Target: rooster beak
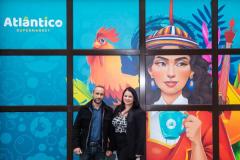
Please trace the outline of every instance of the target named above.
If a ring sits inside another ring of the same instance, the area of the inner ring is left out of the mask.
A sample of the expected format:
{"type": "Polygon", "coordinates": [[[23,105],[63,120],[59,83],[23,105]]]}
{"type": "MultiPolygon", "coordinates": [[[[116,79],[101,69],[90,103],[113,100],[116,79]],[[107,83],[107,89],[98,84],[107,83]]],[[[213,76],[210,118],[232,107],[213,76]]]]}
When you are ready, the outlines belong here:
{"type": "Polygon", "coordinates": [[[94,50],[95,49],[99,49],[100,47],[100,43],[96,41],[95,41],[93,45],[94,50]]]}

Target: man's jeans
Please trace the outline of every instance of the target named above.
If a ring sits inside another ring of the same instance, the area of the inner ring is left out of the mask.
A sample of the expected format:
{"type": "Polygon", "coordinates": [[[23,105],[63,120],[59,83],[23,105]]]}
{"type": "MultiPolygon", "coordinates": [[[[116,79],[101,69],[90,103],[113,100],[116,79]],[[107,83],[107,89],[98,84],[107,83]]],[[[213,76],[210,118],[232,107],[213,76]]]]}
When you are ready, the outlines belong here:
{"type": "Polygon", "coordinates": [[[87,151],[84,151],[83,155],[80,156],[80,160],[104,160],[105,158],[105,153],[103,152],[100,144],[94,142],[90,142],[86,150],[87,151]]]}

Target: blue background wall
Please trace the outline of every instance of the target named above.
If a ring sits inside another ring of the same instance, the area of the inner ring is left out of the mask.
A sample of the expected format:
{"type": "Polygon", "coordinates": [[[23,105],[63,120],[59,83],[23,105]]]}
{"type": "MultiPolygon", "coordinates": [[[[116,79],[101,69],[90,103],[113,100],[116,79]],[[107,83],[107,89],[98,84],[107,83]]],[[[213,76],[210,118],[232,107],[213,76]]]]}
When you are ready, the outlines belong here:
{"type": "Polygon", "coordinates": [[[6,112],[4,113],[0,113],[0,160],[38,160],[42,159],[47,160],[61,160],[66,159],[66,137],[67,133],[66,118],[66,113],[56,112],[6,112]]]}
{"type": "MultiPolygon", "coordinates": [[[[67,105],[67,87],[66,83],[67,71],[66,56],[51,55],[47,56],[41,56],[37,55],[29,56],[16,56],[0,55],[0,106],[24,106],[33,107],[36,105],[51,105],[55,107],[62,105],[67,105]]],[[[55,0],[51,1],[45,0],[0,0],[0,49],[14,49],[20,50],[25,49],[34,49],[38,50],[47,49],[53,50],[66,49],[67,39],[67,21],[66,0],[55,0]],[[63,23],[61,27],[4,27],[4,21],[8,17],[35,19],[42,18],[61,20],[63,23]]],[[[36,160],[40,159],[49,160],[61,160],[66,159],[67,112],[0,112],[0,160],[36,160]]],[[[139,0],[124,0],[120,1],[114,0],[106,0],[102,1],[96,0],[89,1],[83,0],[73,0],[73,49],[92,49],[93,43],[95,39],[96,33],[100,27],[115,28],[119,36],[120,41],[114,44],[115,49],[125,49],[138,48],[138,44],[139,16],[139,0]]],[[[174,0],[174,17],[197,24],[196,20],[193,18],[193,14],[200,16],[197,9],[204,10],[203,6],[206,5],[210,10],[210,0],[197,1],[193,0],[184,1],[182,0],[174,0]]],[[[146,0],[146,22],[155,17],[168,16],[169,0],[146,0]]],[[[219,0],[219,6],[226,5],[221,12],[224,16],[225,26],[228,26],[230,19],[235,18],[235,31],[238,31],[240,27],[240,20],[237,13],[240,5],[238,0],[231,0],[229,1],[219,0]]],[[[89,66],[86,61],[86,56],[74,56],[74,65],[73,78],[82,80],[89,87],[90,92],[94,85],[88,83],[89,71],[89,66]]],[[[122,56],[122,72],[132,75],[139,74],[139,56],[122,56]]],[[[240,48],[240,34],[237,32],[233,44],[233,48],[240,48]]],[[[234,71],[233,75],[235,76],[237,72],[237,65],[234,63],[234,71]]],[[[195,34],[197,42],[201,43],[202,39],[195,34]]],[[[112,99],[108,99],[108,103],[112,104],[112,99]]],[[[74,99],[74,106],[78,104],[74,99]]],[[[168,25],[166,20],[163,25],[168,25]]],[[[239,62],[237,57],[235,63],[239,62]]],[[[1,50],[1,54],[5,52],[1,50]]]]}
{"type": "Polygon", "coordinates": [[[66,105],[66,56],[0,56],[0,81],[1,79],[0,88],[0,105],[24,105],[28,106],[35,105],[66,105]]]}
{"type": "Polygon", "coordinates": [[[1,0],[0,5],[1,3],[0,12],[0,35],[1,39],[0,48],[3,49],[66,49],[66,1],[64,0],[51,1],[45,0],[37,1],[39,0],[22,0],[24,1],[16,0],[1,0]],[[62,27],[8,27],[10,26],[4,27],[4,24],[6,17],[14,18],[21,18],[28,17],[29,20],[32,19],[44,18],[58,20],[58,19],[62,21],[62,27]],[[35,30],[42,30],[40,29],[46,30],[43,32],[38,32],[35,30]],[[30,31],[28,30],[34,30],[35,32],[30,31]],[[27,29],[24,32],[23,29],[27,29]]]}

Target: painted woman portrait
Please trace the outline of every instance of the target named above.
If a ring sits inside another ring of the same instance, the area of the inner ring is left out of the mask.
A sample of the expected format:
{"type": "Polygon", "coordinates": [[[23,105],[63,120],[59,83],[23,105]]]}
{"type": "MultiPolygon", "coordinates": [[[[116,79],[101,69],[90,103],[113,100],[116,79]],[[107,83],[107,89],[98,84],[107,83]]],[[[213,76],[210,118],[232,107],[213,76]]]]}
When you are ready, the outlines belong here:
{"type": "MultiPolygon", "coordinates": [[[[147,95],[146,99],[148,104],[163,105],[168,104],[211,104],[212,99],[211,90],[211,85],[212,79],[208,72],[208,63],[202,59],[200,55],[156,55],[147,57],[147,76],[146,89],[147,95]]],[[[177,45],[173,46],[166,46],[161,48],[180,48],[177,45]]]]}
{"type": "MultiPolygon", "coordinates": [[[[211,77],[208,72],[208,63],[199,55],[156,55],[147,57],[146,97],[147,103],[157,105],[163,105],[180,104],[184,105],[193,104],[211,104],[212,97],[211,94],[211,77]]],[[[186,115],[186,119],[180,119],[181,123],[180,128],[185,128],[185,131],[181,134],[173,138],[167,136],[169,135],[164,135],[164,130],[161,124],[163,119],[161,117],[164,113],[164,111],[150,111],[147,116],[147,160],[154,160],[156,156],[160,159],[172,159],[170,160],[178,159],[205,160],[213,158],[212,129],[212,116],[210,112],[204,111],[199,112],[197,111],[179,111],[172,113],[168,112],[168,117],[175,114],[175,116],[169,119],[174,119],[178,121],[177,115],[186,115]]],[[[191,49],[198,48],[197,44],[188,36],[186,32],[172,25],[160,29],[156,35],[147,37],[147,47],[157,49],[174,49],[189,48],[191,49]]],[[[156,107],[151,109],[157,109],[156,107]]],[[[169,122],[163,122],[167,124],[169,122]]]]}
{"type": "MultiPolygon", "coordinates": [[[[211,104],[212,98],[211,84],[212,80],[211,76],[208,72],[209,66],[208,62],[202,58],[202,55],[180,55],[162,55],[148,56],[146,60],[146,100],[147,104],[163,105],[166,104],[211,104]]],[[[146,47],[149,49],[198,49],[200,48],[198,44],[190,35],[194,35],[189,26],[176,20],[178,23],[174,24],[173,13],[173,0],[170,0],[169,19],[170,25],[161,28],[155,31],[151,34],[146,37],[146,47]],[[192,33],[188,33],[184,30],[182,28],[186,29],[192,33]]]]}
{"type": "MultiPolygon", "coordinates": [[[[193,160],[213,160],[213,142],[212,138],[213,134],[212,113],[208,111],[173,111],[172,113],[167,111],[151,111],[147,113],[147,130],[146,134],[147,146],[147,159],[150,160],[161,159],[176,160],[180,159],[193,160]],[[185,128],[182,133],[173,138],[165,134],[166,130],[160,123],[166,124],[166,126],[172,127],[185,128]],[[174,119],[174,122],[164,121],[163,116],[167,112],[169,119],[174,119]],[[186,115],[186,118],[180,120],[178,115],[186,115]],[[177,126],[176,122],[181,121],[180,126],[177,126]]],[[[212,91],[211,87],[212,79],[208,71],[209,63],[203,59],[201,55],[156,55],[147,57],[146,80],[146,98],[148,104],[159,105],[166,105],[177,104],[181,105],[202,104],[212,104],[212,91]]],[[[177,33],[186,32],[182,30],[177,31],[176,27],[170,25],[157,31],[164,34],[157,37],[151,36],[147,39],[147,46],[156,49],[174,49],[189,48],[193,49],[198,47],[190,37],[185,37],[177,33]],[[149,44],[148,42],[152,42],[156,39],[156,43],[149,44]],[[164,30],[173,31],[168,34],[164,30]],[[171,27],[172,30],[167,29],[171,27]],[[181,43],[183,40],[185,44],[181,43]]],[[[225,146],[222,150],[225,154],[224,158],[226,159],[233,160],[234,158],[229,141],[221,141],[221,145],[225,146]]],[[[221,136],[226,136],[226,130],[221,122],[219,125],[219,132],[221,136]]],[[[151,110],[158,110],[157,106],[151,108],[151,110]]]]}
{"type": "MultiPolygon", "coordinates": [[[[146,136],[147,160],[165,159],[170,160],[177,160],[181,159],[188,160],[213,160],[213,134],[212,113],[208,111],[155,111],[159,110],[159,106],[153,106],[156,105],[169,105],[173,104],[177,105],[212,104],[212,92],[211,85],[212,81],[211,74],[208,73],[210,63],[203,58],[203,55],[181,55],[177,54],[173,55],[162,55],[148,56],[146,60],[146,100],[147,104],[151,104],[153,108],[147,108],[153,111],[147,112],[147,129],[146,136]]],[[[169,17],[170,25],[163,27],[146,37],[146,45],[148,49],[195,49],[200,48],[197,42],[192,39],[187,32],[180,27],[176,27],[173,22],[172,11],[173,1],[170,0],[170,12],[169,17]]],[[[226,159],[233,160],[233,155],[229,141],[222,141],[220,145],[223,145],[224,160],[226,159]]],[[[224,126],[220,122],[219,129],[220,135],[227,135],[224,126]]]]}

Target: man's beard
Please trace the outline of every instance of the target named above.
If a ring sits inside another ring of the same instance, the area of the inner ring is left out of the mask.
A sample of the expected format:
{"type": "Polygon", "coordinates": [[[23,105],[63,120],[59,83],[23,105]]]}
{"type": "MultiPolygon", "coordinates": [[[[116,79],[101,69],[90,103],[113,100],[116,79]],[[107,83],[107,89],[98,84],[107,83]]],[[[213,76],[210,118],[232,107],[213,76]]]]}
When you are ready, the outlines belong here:
{"type": "Polygon", "coordinates": [[[97,104],[101,104],[102,102],[102,100],[97,98],[98,99],[94,99],[94,102],[97,104]]]}

